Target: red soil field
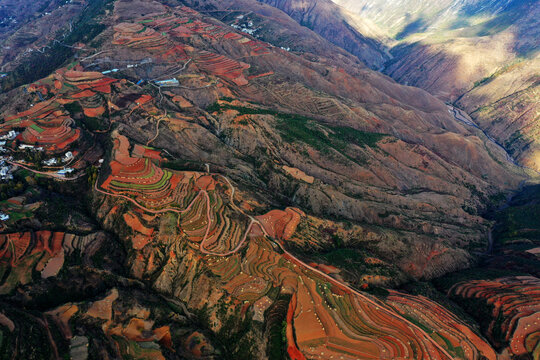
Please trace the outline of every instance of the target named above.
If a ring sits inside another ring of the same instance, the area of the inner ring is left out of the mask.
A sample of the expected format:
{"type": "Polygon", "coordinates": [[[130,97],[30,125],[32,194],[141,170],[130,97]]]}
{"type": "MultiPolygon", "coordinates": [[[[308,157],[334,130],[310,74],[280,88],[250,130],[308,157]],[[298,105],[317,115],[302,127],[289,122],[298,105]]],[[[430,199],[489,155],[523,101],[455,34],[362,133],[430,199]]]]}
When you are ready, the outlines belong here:
{"type": "Polygon", "coordinates": [[[66,151],[72,143],[80,139],[81,133],[79,129],[73,128],[74,122],[62,106],[76,101],[80,102],[86,116],[93,117],[98,117],[104,114],[106,110],[106,105],[96,93],[107,94],[111,92],[111,85],[118,80],[104,77],[100,72],[88,72],[73,70],[59,69],[56,73],[27,87],[30,93],[39,91],[46,96],[52,96],[51,99],[37,103],[28,110],[6,117],[4,123],[0,124],[0,133],[8,132],[14,128],[26,128],[19,136],[21,143],[43,147],[46,151],[54,153],[66,151]]]}
{"type": "Polygon", "coordinates": [[[305,360],[305,357],[296,346],[294,335],[293,319],[297,304],[297,298],[296,294],[293,294],[289,306],[287,314],[287,325],[286,329],[287,347],[287,352],[291,360],[305,360]]]}
{"type": "Polygon", "coordinates": [[[106,110],[104,106],[99,106],[101,107],[93,108],[83,108],[83,110],[84,114],[88,117],[99,117],[104,114],[106,110]]]}
{"type": "Polygon", "coordinates": [[[214,190],[215,188],[216,183],[212,176],[202,176],[197,179],[196,184],[197,188],[201,190],[206,190],[211,191],[209,190],[214,190]]]}
{"type": "Polygon", "coordinates": [[[540,355],[540,281],[537,277],[523,276],[502,278],[492,280],[480,280],[458,283],[449,290],[449,294],[462,297],[466,299],[471,298],[482,299],[489,305],[493,306],[492,322],[489,329],[488,336],[493,336],[494,326],[500,327],[500,333],[505,334],[505,340],[510,343],[509,350],[516,355],[532,354],[535,358],[540,355]]]}
{"type": "Polygon", "coordinates": [[[130,212],[128,212],[123,214],[123,218],[127,225],[133,229],[135,231],[147,236],[152,236],[154,229],[145,227],[140,221],[139,218],[130,212]]]}
{"type": "Polygon", "coordinates": [[[154,149],[149,148],[138,144],[135,144],[132,153],[132,155],[138,157],[154,159],[155,160],[162,161],[163,159],[161,156],[161,151],[154,149]]]}
{"type": "Polygon", "coordinates": [[[197,52],[195,62],[200,69],[211,74],[217,75],[234,83],[239,86],[248,85],[248,80],[244,77],[243,71],[249,68],[251,65],[230,59],[222,55],[215,54],[207,51],[202,50],[197,52]]]}
{"type": "Polygon", "coordinates": [[[269,235],[275,238],[287,240],[291,238],[300,222],[301,218],[304,214],[301,210],[293,208],[288,208],[284,211],[280,210],[273,210],[264,215],[258,216],[257,218],[261,223],[269,235]]]}
{"type": "Polygon", "coordinates": [[[23,257],[30,256],[33,254],[46,251],[50,256],[54,256],[61,250],[63,241],[65,234],[62,232],[39,231],[34,233],[28,232],[22,233],[0,234],[0,262],[8,263],[12,266],[16,266],[20,262],[23,257]]]}

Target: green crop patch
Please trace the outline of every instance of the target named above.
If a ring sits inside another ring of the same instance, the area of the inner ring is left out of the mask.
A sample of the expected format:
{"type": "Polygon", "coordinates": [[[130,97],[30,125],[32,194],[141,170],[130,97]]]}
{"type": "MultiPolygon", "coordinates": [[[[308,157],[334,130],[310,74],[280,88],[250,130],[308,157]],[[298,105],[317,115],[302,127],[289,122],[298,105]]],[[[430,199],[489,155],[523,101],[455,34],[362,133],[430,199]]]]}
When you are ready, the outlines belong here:
{"type": "Polygon", "coordinates": [[[31,128],[39,133],[41,133],[45,131],[44,129],[35,124],[33,124],[29,127],[31,128]]]}
{"type": "Polygon", "coordinates": [[[296,114],[284,113],[269,109],[255,108],[215,103],[206,108],[208,112],[216,112],[220,113],[224,110],[235,110],[241,115],[271,115],[278,119],[276,127],[284,141],[289,142],[301,142],[306,144],[321,152],[326,152],[332,148],[340,152],[346,150],[350,144],[352,144],[363,147],[376,147],[378,142],[390,135],[362,131],[348,127],[336,127],[321,124],[314,120],[308,117],[296,114]]]}

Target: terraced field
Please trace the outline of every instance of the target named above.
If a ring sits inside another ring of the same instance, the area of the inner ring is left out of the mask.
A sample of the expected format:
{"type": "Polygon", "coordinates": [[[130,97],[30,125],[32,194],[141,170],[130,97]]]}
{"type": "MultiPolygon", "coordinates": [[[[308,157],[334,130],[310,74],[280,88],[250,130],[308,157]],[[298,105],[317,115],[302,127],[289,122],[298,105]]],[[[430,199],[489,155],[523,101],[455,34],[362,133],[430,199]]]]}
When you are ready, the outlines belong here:
{"type": "Polygon", "coordinates": [[[207,22],[211,21],[196,11],[187,7],[182,7],[175,9],[171,9],[170,13],[146,19],[139,22],[147,26],[154,28],[155,30],[169,34],[172,38],[177,38],[185,40],[189,40],[192,36],[197,36],[214,43],[222,41],[233,41],[244,46],[250,50],[250,56],[257,56],[264,55],[269,53],[269,46],[268,44],[236,32],[232,32],[228,29],[216,24],[207,22]]]}
{"type": "Polygon", "coordinates": [[[137,50],[144,50],[165,61],[184,61],[188,59],[183,47],[173,43],[162,32],[158,32],[140,23],[121,23],[114,27],[115,32],[113,44],[125,46],[137,50]]]}
{"type": "Polygon", "coordinates": [[[292,236],[301,220],[301,217],[306,215],[301,210],[294,208],[288,208],[284,211],[278,210],[273,210],[264,215],[256,217],[261,223],[267,234],[273,238],[280,239],[289,240],[292,236]]]}
{"type": "Polygon", "coordinates": [[[445,344],[450,354],[456,358],[477,358],[484,356],[491,358],[497,357],[494,350],[477,334],[472,331],[465,323],[456,316],[440,305],[435,303],[427,298],[422,296],[415,296],[395,291],[391,291],[387,302],[405,317],[410,319],[428,332],[431,337],[441,345],[445,344]]]}
{"type": "Polygon", "coordinates": [[[531,354],[534,359],[540,358],[540,282],[538,278],[529,276],[511,277],[490,280],[478,280],[459,283],[455,285],[449,290],[449,294],[466,303],[475,300],[479,300],[471,304],[482,303],[492,309],[491,317],[487,334],[493,341],[501,346],[508,344],[510,352],[517,356],[531,354]]]}
{"type": "MultiPolygon", "coordinates": [[[[156,283],[175,272],[180,275],[196,273],[211,274],[213,283],[217,282],[225,303],[252,313],[253,318],[266,323],[285,321],[286,347],[292,359],[393,359],[404,358],[427,359],[496,359],[494,351],[480,336],[438,305],[424,298],[392,293],[384,300],[359,292],[336,278],[329,267],[305,263],[283,248],[283,241],[292,240],[299,225],[306,216],[298,209],[272,210],[261,216],[251,216],[235,204],[235,187],[226,177],[208,173],[170,170],[161,166],[162,153],[158,150],[136,144],[132,146],[127,138],[116,129],[112,134],[113,145],[110,163],[103,166],[102,173],[106,178],[102,183],[96,182],[94,189],[106,198],[124,201],[132,207],[119,216],[128,232],[127,239],[131,240],[136,260],[131,272],[137,277],[164,269],[156,283]],[[183,248],[185,259],[178,255],[178,248],[183,248]],[[164,250],[165,237],[171,247],[164,250]]],[[[79,104],[86,118],[98,118],[108,113],[123,112],[128,118],[140,111],[156,119],[160,114],[151,95],[132,92],[117,98],[114,89],[127,83],[108,78],[97,72],[83,72],[78,66],[70,70],[64,69],[28,87],[28,92],[44,99],[31,109],[6,119],[6,130],[25,127],[21,140],[68,147],[73,121],[65,110],[64,105],[79,104]]],[[[116,26],[113,45],[148,52],[158,60],[182,62],[192,61],[198,70],[239,86],[249,84],[245,73],[249,66],[239,61],[192,45],[201,39],[208,42],[236,42],[246,47],[252,56],[264,55],[270,49],[249,38],[205,22],[200,14],[181,8],[166,15],[116,26]]],[[[45,277],[56,274],[62,267],[66,250],[64,245],[25,234],[19,237],[0,239],[1,258],[10,269],[2,291],[9,292],[17,285],[27,283],[34,268],[45,277]]],[[[139,358],[159,358],[161,353],[139,346],[144,342],[167,342],[167,329],[156,327],[144,318],[126,319],[120,324],[110,322],[115,315],[108,305],[115,301],[110,299],[91,307],[84,315],[105,320],[104,332],[114,340],[121,354],[136,354],[139,358]]],[[[347,117],[352,110],[309,92],[309,102],[305,102],[302,111],[323,113],[329,116],[347,117]]],[[[294,101],[295,90],[307,92],[304,87],[278,90],[276,104],[294,101]]],[[[109,211],[113,216],[120,209],[117,202],[109,211]]]]}
{"type": "Polygon", "coordinates": [[[12,116],[6,117],[4,123],[0,124],[0,132],[5,133],[15,129],[24,129],[18,137],[20,143],[42,147],[47,151],[54,153],[64,151],[75,141],[79,139],[80,135],[80,130],[73,127],[74,123],[67,113],[63,110],[59,104],[51,101],[47,101],[40,103],[28,110],[12,116]]]}
{"type": "MultiPolygon", "coordinates": [[[[130,155],[128,138],[118,134],[114,139],[113,159],[110,164],[111,174],[98,191],[128,200],[143,212],[154,214],[174,213],[178,215],[177,230],[197,251],[205,266],[215,275],[230,298],[257,313],[262,305],[266,308],[272,306],[275,291],[292,296],[288,308],[288,350],[291,358],[384,359],[408,358],[423,359],[478,359],[483,358],[496,359],[494,351],[485,341],[456,317],[428,299],[392,293],[386,301],[356,291],[317,268],[304,263],[285,250],[278,241],[291,238],[305,215],[299,210],[291,208],[282,211],[274,210],[257,218],[250,217],[234,204],[234,188],[226,177],[190,172],[178,172],[160,168],[147,158],[130,155]]],[[[154,236],[149,227],[154,217],[131,211],[126,221],[139,237],[145,234],[150,239],[154,236]]],[[[166,266],[174,266],[176,256],[170,256],[166,266]]]]}
{"type": "Polygon", "coordinates": [[[0,286],[0,295],[9,293],[18,286],[26,284],[32,280],[32,274],[35,270],[40,273],[42,278],[56,276],[64,264],[64,257],[77,251],[82,253],[86,251],[90,256],[103,239],[103,234],[98,233],[85,236],[78,236],[61,232],[39,231],[34,233],[30,232],[4,234],[0,234],[0,278],[2,282],[0,286]]]}
{"type": "Polygon", "coordinates": [[[207,51],[202,50],[195,55],[197,65],[205,72],[228,79],[240,86],[249,84],[247,80],[243,75],[243,71],[249,68],[248,64],[236,61],[228,58],[222,55],[215,54],[207,51]]]}
{"type": "MultiPolygon", "coordinates": [[[[225,254],[236,250],[244,242],[251,227],[251,221],[246,215],[236,213],[232,207],[226,191],[216,190],[229,186],[213,176],[191,172],[178,172],[161,168],[154,164],[150,158],[138,157],[132,157],[129,153],[129,140],[121,134],[114,139],[113,159],[110,164],[111,173],[101,186],[109,194],[128,199],[133,203],[147,211],[154,213],[174,212],[178,214],[178,226],[191,242],[200,244],[200,249],[206,253],[225,254]]],[[[137,154],[141,153],[139,148],[137,154]]]]}
{"type": "Polygon", "coordinates": [[[489,359],[496,359],[495,353],[488,344],[452,314],[428,299],[394,293],[385,302],[357,294],[338,282],[306,266],[288,253],[279,254],[270,240],[262,237],[252,237],[249,242],[244,260],[240,263],[236,254],[229,257],[207,259],[207,265],[223,280],[223,286],[234,298],[252,305],[263,298],[271,287],[279,287],[282,292],[294,295],[289,307],[290,314],[289,325],[295,330],[296,338],[289,338],[289,354],[291,358],[338,359],[355,359],[359,358],[384,359],[409,358],[422,359],[479,359],[483,356],[489,359]],[[441,321],[440,314],[446,315],[441,321]]]}
{"type": "Polygon", "coordinates": [[[210,51],[201,46],[199,38],[210,44],[218,44],[222,45],[233,41],[235,46],[241,45],[250,56],[262,56],[270,53],[269,45],[260,41],[247,37],[218,25],[206,22],[204,16],[186,7],[181,7],[159,16],[144,18],[135,23],[122,23],[115,26],[113,45],[124,46],[138,50],[144,50],[152,54],[159,60],[171,62],[178,61],[185,62],[190,59],[194,62],[199,69],[209,74],[216,76],[240,86],[247,85],[249,81],[243,72],[251,66],[240,61],[210,51]]]}
{"type": "Polygon", "coordinates": [[[81,138],[81,129],[77,128],[74,121],[64,106],[75,102],[79,103],[86,117],[99,117],[107,111],[108,106],[103,97],[111,93],[111,84],[117,80],[104,77],[101,73],[63,69],[59,70],[54,74],[28,86],[28,93],[37,95],[40,100],[32,107],[25,111],[6,116],[0,126],[0,133],[5,134],[12,130],[22,130],[17,139],[20,143],[40,147],[50,153],[60,153],[69,150],[72,144],[81,138]]]}
{"type": "Polygon", "coordinates": [[[102,324],[96,329],[100,334],[100,341],[106,340],[115,347],[118,354],[125,358],[165,360],[164,351],[174,351],[171,336],[171,326],[166,325],[160,326],[150,319],[150,314],[154,311],[170,312],[166,305],[162,309],[154,297],[151,302],[145,301],[144,303],[113,287],[104,297],[100,297],[91,302],[81,303],[69,303],[48,311],[47,315],[58,325],[66,339],[73,339],[73,334],[69,323],[75,317],[91,322],[97,322],[102,324]]]}
{"type": "Polygon", "coordinates": [[[110,163],[111,170],[111,174],[103,184],[102,187],[116,194],[128,195],[134,198],[138,202],[152,208],[161,208],[170,205],[173,201],[173,191],[181,178],[168,170],[164,170],[153,164],[149,158],[137,157],[130,157],[128,150],[129,144],[127,138],[121,136],[115,140],[114,153],[114,160],[110,163]]]}

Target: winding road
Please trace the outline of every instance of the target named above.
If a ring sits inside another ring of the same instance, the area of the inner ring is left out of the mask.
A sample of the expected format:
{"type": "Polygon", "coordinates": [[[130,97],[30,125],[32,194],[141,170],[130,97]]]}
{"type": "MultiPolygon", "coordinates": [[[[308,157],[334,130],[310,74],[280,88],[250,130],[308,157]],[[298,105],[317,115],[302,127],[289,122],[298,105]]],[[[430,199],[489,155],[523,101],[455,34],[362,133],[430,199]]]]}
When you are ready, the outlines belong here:
{"type": "Polygon", "coordinates": [[[4,160],[8,163],[14,166],[17,166],[23,168],[36,174],[38,174],[51,177],[62,181],[72,181],[76,180],[85,175],[84,173],[78,174],[77,176],[68,178],[58,174],[49,172],[39,171],[28,167],[20,163],[8,160],[4,160]]]}
{"type": "MultiPolygon", "coordinates": [[[[171,212],[181,215],[189,211],[200,196],[204,197],[206,201],[207,213],[207,227],[206,232],[200,244],[199,249],[202,253],[207,255],[222,256],[220,257],[228,256],[238,251],[242,247],[248,236],[254,223],[256,223],[261,227],[262,231],[266,234],[265,230],[258,220],[242,212],[242,213],[250,218],[250,222],[242,239],[234,249],[224,253],[214,252],[206,249],[205,247],[211,227],[212,219],[210,198],[206,190],[200,190],[197,195],[185,209],[181,210],[174,208],[166,208],[157,210],[148,208],[138,202],[134,199],[125,195],[112,193],[105,191],[97,186],[98,181],[96,181],[94,185],[94,190],[104,195],[121,198],[129,201],[144,211],[154,214],[161,214],[171,212]]],[[[231,203],[236,209],[240,210],[234,203],[232,196],[234,196],[234,189],[231,192],[231,203]]],[[[180,216],[177,224],[179,225],[180,216]]]]}

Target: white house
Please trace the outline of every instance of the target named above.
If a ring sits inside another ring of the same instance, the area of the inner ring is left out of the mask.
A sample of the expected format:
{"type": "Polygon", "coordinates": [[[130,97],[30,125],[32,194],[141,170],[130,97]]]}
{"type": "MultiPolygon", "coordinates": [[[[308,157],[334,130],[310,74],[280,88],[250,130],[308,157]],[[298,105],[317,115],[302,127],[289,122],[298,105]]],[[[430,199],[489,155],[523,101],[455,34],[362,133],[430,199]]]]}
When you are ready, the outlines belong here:
{"type": "Polygon", "coordinates": [[[164,80],[160,81],[156,81],[156,84],[161,87],[173,86],[177,86],[179,85],[179,81],[177,79],[173,78],[173,79],[164,80]]]}
{"type": "Polygon", "coordinates": [[[47,166],[52,166],[56,164],[58,163],[56,162],[58,162],[56,158],[52,158],[48,160],[44,160],[42,163],[47,166]]]}
{"type": "Polygon", "coordinates": [[[67,151],[62,159],[63,162],[67,162],[72,160],[74,157],[72,152],[68,151],[68,153],[67,151]]]}
{"type": "Polygon", "coordinates": [[[0,175],[3,179],[4,178],[8,175],[10,168],[11,167],[5,166],[4,166],[0,168],[0,175]]]}
{"type": "Polygon", "coordinates": [[[70,174],[75,170],[72,168],[65,168],[57,172],[58,175],[65,176],[68,174],[70,174]]]}
{"type": "Polygon", "coordinates": [[[15,139],[18,134],[16,131],[12,130],[7,133],[7,134],[0,136],[0,140],[11,140],[15,139]]]}

